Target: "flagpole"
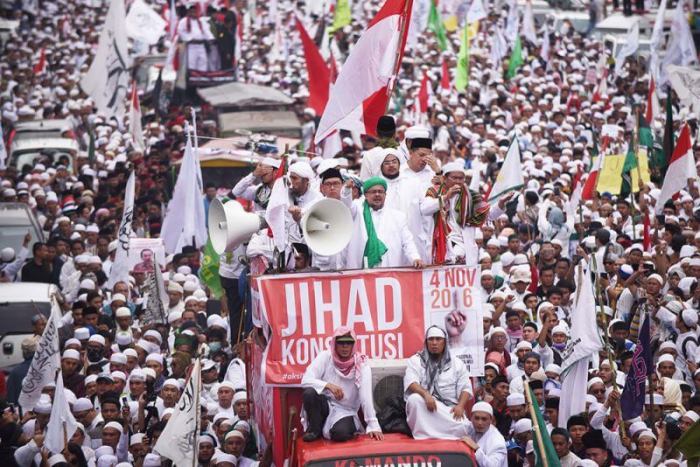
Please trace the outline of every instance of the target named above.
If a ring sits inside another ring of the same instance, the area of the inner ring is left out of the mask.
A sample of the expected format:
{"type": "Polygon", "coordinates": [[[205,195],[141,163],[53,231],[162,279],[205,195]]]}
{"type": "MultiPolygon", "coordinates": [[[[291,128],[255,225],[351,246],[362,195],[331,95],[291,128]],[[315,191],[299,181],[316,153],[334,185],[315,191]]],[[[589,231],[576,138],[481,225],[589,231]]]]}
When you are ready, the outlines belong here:
{"type": "Polygon", "coordinates": [[[407,15],[409,10],[409,6],[412,6],[413,0],[405,0],[403,11],[400,18],[400,26],[399,43],[395,55],[395,60],[393,73],[388,85],[387,94],[387,101],[385,107],[385,115],[388,111],[388,110],[398,74],[401,62],[400,59],[404,48],[406,44],[406,39],[407,15]]]}
{"type": "MultiPolygon", "coordinates": [[[[608,320],[604,310],[600,285],[596,260],[594,255],[591,255],[591,260],[596,271],[595,278],[596,295],[602,316],[605,324],[605,328],[603,334],[604,343],[610,366],[613,370],[614,359],[612,357],[611,349],[608,337],[607,326],[608,328],[608,320]]],[[[620,420],[619,426],[621,438],[625,436],[624,422],[620,403],[617,401],[617,410],[620,420]]],[[[616,380],[616,369],[612,379],[613,389],[619,392],[619,387],[616,380]]]]}
{"type": "Polygon", "coordinates": [[[537,415],[536,415],[533,402],[531,398],[529,383],[526,377],[523,375],[523,381],[525,388],[525,393],[528,407],[530,414],[533,429],[541,458],[539,459],[544,467],[549,467],[547,456],[545,455],[544,444],[537,420],[537,415]]]}

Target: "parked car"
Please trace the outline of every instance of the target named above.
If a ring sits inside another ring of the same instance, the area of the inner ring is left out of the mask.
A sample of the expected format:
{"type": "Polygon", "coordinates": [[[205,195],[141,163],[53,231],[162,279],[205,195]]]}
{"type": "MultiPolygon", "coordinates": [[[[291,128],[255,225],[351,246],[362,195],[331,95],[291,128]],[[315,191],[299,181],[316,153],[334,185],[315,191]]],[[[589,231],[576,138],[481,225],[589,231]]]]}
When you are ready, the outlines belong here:
{"type": "Polygon", "coordinates": [[[44,241],[43,231],[31,209],[25,203],[0,203],[0,249],[8,247],[13,248],[16,253],[21,249],[25,235],[30,232],[31,240],[28,246],[31,258],[32,245],[38,241],[44,241]]]}
{"type": "Polygon", "coordinates": [[[46,119],[44,120],[35,120],[16,123],[15,128],[14,141],[21,139],[31,138],[35,139],[40,138],[52,138],[73,137],[73,128],[71,122],[66,119],[46,119]]]}
{"type": "Polygon", "coordinates": [[[61,137],[27,137],[13,140],[10,149],[10,165],[15,167],[20,171],[24,165],[34,166],[41,156],[48,156],[51,160],[52,164],[63,160],[70,172],[73,170],[75,159],[79,150],[79,145],[74,139],[61,137]]]}
{"type": "Polygon", "coordinates": [[[59,293],[58,289],[54,284],[36,283],[17,283],[0,283],[0,369],[8,373],[16,365],[23,361],[21,343],[24,339],[33,335],[32,317],[39,312],[48,318],[51,308],[51,296],[59,293]]]}

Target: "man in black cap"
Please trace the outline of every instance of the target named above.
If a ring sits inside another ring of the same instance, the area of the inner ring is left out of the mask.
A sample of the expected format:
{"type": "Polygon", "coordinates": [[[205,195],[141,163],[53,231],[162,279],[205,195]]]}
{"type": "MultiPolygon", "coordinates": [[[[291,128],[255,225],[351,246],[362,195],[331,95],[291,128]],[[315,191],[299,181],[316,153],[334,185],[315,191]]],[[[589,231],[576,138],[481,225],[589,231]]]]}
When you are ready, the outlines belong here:
{"type": "Polygon", "coordinates": [[[611,457],[609,452],[601,430],[591,430],[583,436],[583,443],[585,450],[586,458],[593,460],[600,467],[609,467],[611,464],[611,457]]]}

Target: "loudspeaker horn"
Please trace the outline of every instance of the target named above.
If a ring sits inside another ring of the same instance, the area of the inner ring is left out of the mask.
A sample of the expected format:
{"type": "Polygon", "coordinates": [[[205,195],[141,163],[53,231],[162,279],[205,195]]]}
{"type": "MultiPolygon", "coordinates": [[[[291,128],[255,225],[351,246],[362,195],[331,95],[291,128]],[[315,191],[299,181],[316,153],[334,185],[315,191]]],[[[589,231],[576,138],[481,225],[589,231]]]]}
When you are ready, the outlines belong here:
{"type": "Polygon", "coordinates": [[[254,233],[265,227],[265,221],[261,216],[252,213],[246,212],[241,204],[233,199],[223,204],[219,199],[214,199],[209,206],[208,223],[209,234],[213,248],[217,254],[221,254],[232,251],[240,245],[248,241],[254,233]]]}
{"type": "Polygon", "coordinates": [[[352,234],[353,220],[350,210],[339,200],[325,198],[315,203],[304,215],[300,223],[306,243],[314,253],[324,256],[330,256],[338,253],[346,247],[350,240],[352,234]]]}

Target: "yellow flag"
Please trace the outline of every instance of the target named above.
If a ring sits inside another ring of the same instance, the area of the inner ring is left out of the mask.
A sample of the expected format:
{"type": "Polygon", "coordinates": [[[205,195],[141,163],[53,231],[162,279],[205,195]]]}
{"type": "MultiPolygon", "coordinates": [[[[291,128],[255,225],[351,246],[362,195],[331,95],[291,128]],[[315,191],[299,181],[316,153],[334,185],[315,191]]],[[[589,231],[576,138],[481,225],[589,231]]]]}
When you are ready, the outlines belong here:
{"type": "MultiPolygon", "coordinates": [[[[606,155],[598,179],[596,189],[599,193],[603,193],[607,192],[614,195],[620,194],[622,185],[622,171],[626,155],[621,154],[617,155],[606,155]]],[[[641,175],[642,182],[646,183],[650,182],[649,164],[646,148],[640,147],[637,156],[639,164],[639,173],[636,169],[632,171],[632,188],[633,192],[639,191],[639,175],[641,175]]]]}

